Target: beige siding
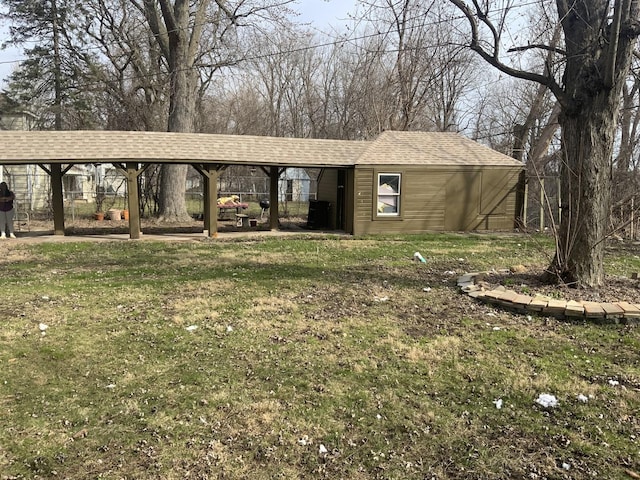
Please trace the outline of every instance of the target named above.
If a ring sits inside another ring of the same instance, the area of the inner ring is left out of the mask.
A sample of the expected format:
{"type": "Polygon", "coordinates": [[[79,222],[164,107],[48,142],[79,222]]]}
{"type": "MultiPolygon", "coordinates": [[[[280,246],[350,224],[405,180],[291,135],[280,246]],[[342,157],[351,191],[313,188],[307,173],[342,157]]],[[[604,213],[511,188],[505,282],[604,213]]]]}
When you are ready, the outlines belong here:
{"type": "Polygon", "coordinates": [[[373,194],[373,169],[361,168],[356,168],[354,174],[354,222],[353,235],[359,235],[373,233],[372,216],[373,194]]]}
{"type": "Polygon", "coordinates": [[[381,167],[357,168],[355,172],[355,218],[354,231],[356,235],[400,232],[407,233],[418,233],[428,231],[512,230],[514,224],[516,199],[515,190],[520,169],[512,168],[442,168],[389,166],[381,167]],[[399,217],[377,218],[374,209],[377,176],[379,172],[402,174],[401,193],[401,212],[399,217]]]}
{"type": "Polygon", "coordinates": [[[31,130],[33,125],[33,117],[29,115],[20,113],[14,114],[0,113],[0,129],[5,130],[24,131],[31,130]]]}
{"type": "Polygon", "coordinates": [[[337,182],[337,170],[333,169],[323,169],[320,176],[317,188],[317,199],[332,202],[336,202],[337,182]]]}
{"type": "Polygon", "coordinates": [[[323,169],[318,184],[317,199],[330,202],[331,206],[329,210],[329,228],[334,229],[336,225],[336,209],[335,209],[337,197],[337,169],[323,169]]]}
{"type": "Polygon", "coordinates": [[[355,170],[353,169],[346,170],[345,209],[345,231],[349,233],[353,233],[354,229],[355,202],[354,201],[355,196],[354,192],[355,186],[355,170]]]}

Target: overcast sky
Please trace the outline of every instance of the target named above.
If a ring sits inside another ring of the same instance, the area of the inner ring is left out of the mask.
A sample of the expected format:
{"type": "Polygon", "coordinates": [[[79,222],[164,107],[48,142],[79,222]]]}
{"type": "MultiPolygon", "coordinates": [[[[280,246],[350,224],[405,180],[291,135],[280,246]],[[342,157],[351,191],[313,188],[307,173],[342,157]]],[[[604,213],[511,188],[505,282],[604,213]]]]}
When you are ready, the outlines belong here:
{"type": "Polygon", "coordinates": [[[349,13],[353,13],[355,9],[356,0],[299,0],[299,4],[295,8],[300,11],[304,21],[311,21],[319,27],[327,25],[342,26],[349,13]]]}
{"type": "MultiPolygon", "coordinates": [[[[346,24],[347,13],[355,11],[356,0],[299,0],[298,4],[294,7],[301,13],[300,21],[310,22],[320,30],[327,30],[327,26],[333,26],[341,30],[346,24]]],[[[18,60],[24,58],[20,49],[9,48],[4,50],[0,50],[0,89],[5,87],[5,79],[12,71],[18,60]]],[[[0,44],[8,38],[5,26],[0,27],[0,44]]]]}

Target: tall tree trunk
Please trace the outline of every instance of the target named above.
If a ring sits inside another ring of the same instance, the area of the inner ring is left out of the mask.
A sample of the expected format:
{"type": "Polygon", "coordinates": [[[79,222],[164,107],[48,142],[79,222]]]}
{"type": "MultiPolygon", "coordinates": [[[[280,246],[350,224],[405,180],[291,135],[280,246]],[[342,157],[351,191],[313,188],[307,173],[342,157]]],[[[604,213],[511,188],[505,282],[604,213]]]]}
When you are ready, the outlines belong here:
{"type": "Polygon", "coordinates": [[[605,275],[603,263],[610,208],[612,179],[612,149],[616,128],[615,122],[618,101],[606,93],[601,93],[597,99],[587,108],[576,114],[564,113],[559,119],[562,131],[561,196],[563,200],[561,221],[555,258],[550,271],[566,283],[590,286],[597,286],[603,283],[605,275]]]}
{"type": "Polygon", "coordinates": [[[620,0],[615,0],[611,24],[600,30],[609,12],[609,3],[597,0],[585,0],[568,5],[564,0],[556,0],[565,38],[567,63],[564,73],[565,95],[560,98],[563,108],[559,120],[562,131],[563,160],[561,170],[561,195],[565,202],[559,234],[556,254],[550,270],[569,284],[594,287],[604,284],[604,255],[611,201],[613,150],[623,85],[626,81],[633,47],[638,34],[638,4],[620,0]]]}
{"type": "MultiPolygon", "coordinates": [[[[195,125],[197,90],[197,71],[193,66],[193,60],[189,50],[189,39],[178,35],[170,36],[169,63],[171,70],[170,108],[168,122],[168,132],[191,133],[195,131],[195,125]]],[[[164,164],[161,169],[160,182],[160,199],[159,220],[167,222],[184,221],[190,220],[186,205],[186,180],[188,169],[187,165],[164,164]]]]}
{"type": "Polygon", "coordinates": [[[471,28],[471,48],[489,63],[509,75],[543,84],[555,95],[561,106],[559,121],[562,131],[563,156],[561,193],[565,203],[557,243],[556,255],[549,270],[564,280],[580,286],[600,286],[604,280],[604,242],[606,237],[611,196],[612,154],[622,87],[626,81],[633,49],[640,34],[639,0],[555,0],[558,17],[564,36],[564,49],[534,44],[512,49],[518,52],[540,47],[565,61],[561,84],[557,83],[555,75],[534,73],[516,69],[502,62],[499,57],[501,32],[505,19],[501,18],[498,28],[476,0],[471,9],[464,0],[449,0],[463,12],[471,28]],[[480,26],[486,26],[492,32],[494,43],[485,49],[486,41],[481,43],[480,26]]]}

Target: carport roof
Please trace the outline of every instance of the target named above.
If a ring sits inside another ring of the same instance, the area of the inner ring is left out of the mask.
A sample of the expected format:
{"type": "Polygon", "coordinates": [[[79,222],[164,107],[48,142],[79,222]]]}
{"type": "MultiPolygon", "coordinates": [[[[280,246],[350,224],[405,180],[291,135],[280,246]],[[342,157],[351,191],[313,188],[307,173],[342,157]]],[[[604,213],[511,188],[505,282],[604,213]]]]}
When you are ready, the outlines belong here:
{"type": "Polygon", "coordinates": [[[193,163],[238,164],[274,166],[344,166],[353,165],[353,161],[366,146],[366,142],[285,138],[252,136],[126,131],[2,131],[0,135],[0,163],[9,164],[44,163],[100,163],[123,162],[156,163],[193,163]]]}
{"type": "Polygon", "coordinates": [[[259,166],[310,167],[350,167],[360,165],[424,165],[523,166],[520,162],[481,145],[458,134],[450,133],[403,132],[385,131],[374,141],[353,141],[287,138],[258,136],[124,131],[0,131],[0,164],[65,163],[63,164],[130,162],[142,163],[239,164],[259,166]]]}

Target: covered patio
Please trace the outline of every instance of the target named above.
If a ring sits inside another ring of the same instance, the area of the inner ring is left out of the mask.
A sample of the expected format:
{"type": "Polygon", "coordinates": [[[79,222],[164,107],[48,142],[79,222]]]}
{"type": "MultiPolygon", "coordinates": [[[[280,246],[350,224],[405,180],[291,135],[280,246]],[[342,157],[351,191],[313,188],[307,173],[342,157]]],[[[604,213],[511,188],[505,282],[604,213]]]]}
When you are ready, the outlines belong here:
{"type": "Polygon", "coordinates": [[[203,234],[209,237],[218,237],[217,194],[217,179],[220,172],[230,165],[246,165],[262,169],[270,177],[270,193],[269,226],[271,230],[278,230],[278,182],[280,174],[288,167],[311,168],[353,168],[358,158],[371,142],[283,138],[250,136],[122,131],[0,131],[0,165],[21,165],[36,164],[50,176],[54,224],[54,235],[65,236],[63,177],[74,165],[107,163],[112,165],[126,177],[129,216],[128,235],[130,239],[138,239],[142,236],[138,184],[138,177],[152,164],[185,164],[193,166],[203,178],[204,191],[203,234]]]}

